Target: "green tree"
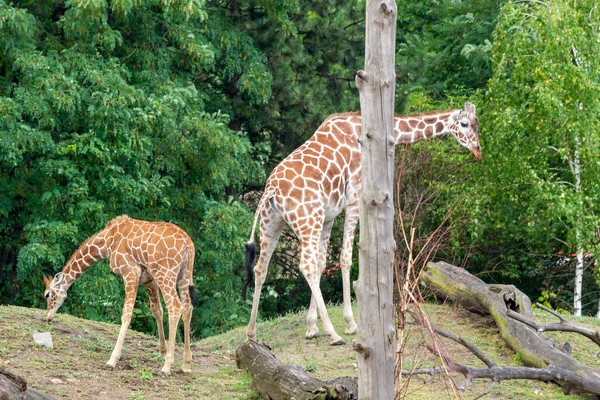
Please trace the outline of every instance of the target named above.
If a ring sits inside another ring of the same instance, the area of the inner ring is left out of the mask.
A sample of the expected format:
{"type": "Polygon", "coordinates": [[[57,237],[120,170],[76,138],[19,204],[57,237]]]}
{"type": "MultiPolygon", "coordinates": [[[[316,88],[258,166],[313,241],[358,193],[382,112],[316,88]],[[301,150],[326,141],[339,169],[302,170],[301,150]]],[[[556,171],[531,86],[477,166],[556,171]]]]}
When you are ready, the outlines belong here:
{"type": "MultiPolygon", "coordinates": [[[[263,104],[269,99],[271,79],[260,51],[252,46],[252,41],[239,29],[215,29],[218,18],[208,19],[208,7],[201,2],[71,2],[50,1],[0,3],[0,35],[4,50],[0,58],[0,177],[3,189],[0,194],[0,264],[0,300],[27,306],[44,306],[41,276],[57,272],[80,243],[117,215],[126,213],[141,219],[173,221],[189,232],[197,245],[196,277],[200,296],[208,303],[219,296],[224,303],[197,309],[193,324],[197,333],[208,334],[239,324],[246,310],[240,299],[241,280],[235,275],[252,215],[234,196],[247,182],[264,180],[263,168],[253,157],[263,151],[253,147],[244,131],[230,129],[230,115],[206,106],[227,97],[221,87],[234,84],[250,104],[263,104]]],[[[64,310],[77,315],[119,321],[123,298],[122,284],[101,263],[88,271],[72,289],[64,310]]],[[[152,320],[144,296],[140,296],[138,316],[133,325],[139,329],[147,329],[145,322],[152,320]]]]}
{"type": "Polygon", "coordinates": [[[448,0],[436,1],[400,2],[398,8],[397,77],[400,90],[396,108],[403,111],[406,94],[420,90],[439,101],[456,94],[467,96],[485,86],[492,73],[490,55],[492,35],[501,6],[506,0],[460,1],[448,0]]]}
{"type": "MultiPolygon", "coordinates": [[[[599,168],[600,138],[598,134],[600,104],[597,94],[600,88],[600,52],[596,43],[600,20],[593,1],[557,1],[549,3],[533,2],[507,3],[503,8],[495,31],[492,51],[493,75],[489,82],[481,124],[487,126],[488,135],[484,136],[485,158],[478,173],[480,178],[471,189],[476,194],[468,204],[471,218],[470,235],[481,247],[479,262],[491,269],[492,264],[507,277],[527,279],[532,286],[538,273],[544,256],[576,253],[583,261],[583,250],[596,253],[595,229],[598,225],[599,168]]],[[[540,288],[528,286],[529,293],[535,293],[540,288]]],[[[580,303],[575,302],[575,312],[581,311],[580,303]]]]}

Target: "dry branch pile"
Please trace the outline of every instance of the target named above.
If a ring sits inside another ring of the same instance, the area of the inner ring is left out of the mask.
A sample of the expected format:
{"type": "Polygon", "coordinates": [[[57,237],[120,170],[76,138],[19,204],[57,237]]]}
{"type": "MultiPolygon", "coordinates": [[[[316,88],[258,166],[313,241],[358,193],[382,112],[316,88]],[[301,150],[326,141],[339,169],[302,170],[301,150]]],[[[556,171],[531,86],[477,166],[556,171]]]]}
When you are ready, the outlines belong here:
{"type": "MultiPolygon", "coordinates": [[[[428,264],[422,274],[422,282],[440,295],[462,305],[467,309],[492,316],[500,330],[500,335],[511,349],[520,354],[524,363],[530,367],[497,367],[473,346],[437,329],[438,334],[447,337],[464,345],[486,364],[488,368],[472,368],[454,362],[445,355],[436,354],[441,357],[446,357],[445,362],[450,371],[461,372],[466,378],[468,383],[471,379],[484,378],[491,379],[493,383],[508,379],[529,379],[558,382],[566,393],[577,393],[600,394],[600,371],[583,364],[570,356],[570,345],[559,343],[542,333],[545,331],[564,331],[580,333],[599,344],[600,340],[599,333],[568,321],[558,314],[551,312],[562,321],[556,324],[540,324],[534,320],[529,299],[525,294],[512,285],[498,285],[488,284],[470,274],[466,270],[443,262],[428,264]]],[[[421,323],[419,317],[413,314],[414,322],[421,323]]],[[[437,373],[434,369],[419,373],[437,373]]]]}

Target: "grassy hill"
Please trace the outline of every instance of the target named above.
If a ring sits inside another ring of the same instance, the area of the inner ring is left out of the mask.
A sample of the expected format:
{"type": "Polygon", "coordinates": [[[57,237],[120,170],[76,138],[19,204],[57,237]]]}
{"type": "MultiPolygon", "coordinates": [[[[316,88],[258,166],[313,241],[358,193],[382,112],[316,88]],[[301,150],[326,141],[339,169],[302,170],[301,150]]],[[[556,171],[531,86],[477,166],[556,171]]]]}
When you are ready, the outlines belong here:
{"type": "MultiPolygon", "coordinates": [[[[0,306],[0,365],[25,378],[30,386],[56,398],[73,399],[254,399],[258,396],[248,388],[251,383],[249,376],[235,367],[235,349],[245,338],[244,328],[238,328],[225,334],[193,342],[192,347],[193,357],[192,374],[180,373],[182,343],[177,345],[172,376],[161,376],[162,361],[157,349],[157,338],[130,330],[126,339],[122,358],[113,371],[103,366],[109,358],[120,326],[80,319],[60,313],[51,324],[45,323],[45,310],[32,309],[10,306],[0,306]],[[35,345],[32,338],[33,332],[52,332],[55,348],[51,350],[35,345]]],[[[351,345],[352,337],[344,336],[347,342],[345,346],[329,347],[327,337],[309,341],[304,338],[306,311],[258,324],[258,337],[272,347],[274,353],[282,362],[298,364],[322,380],[340,376],[356,376],[356,357],[351,345]]],[[[474,315],[463,310],[446,306],[427,305],[427,310],[432,322],[463,337],[480,347],[494,361],[500,365],[520,365],[519,357],[505,347],[498,335],[498,331],[488,318],[474,315]]],[[[585,397],[563,395],[559,386],[533,381],[508,381],[496,384],[486,399],[584,399],[585,397]]],[[[406,399],[435,399],[454,398],[449,386],[440,376],[426,383],[426,376],[412,377],[408,387],[406,399]]],[[[422,344],[429,338],[420,328],[409,327],[405,356],[405,368],[430,366],[433,359],[422,344]]],[[[571,342],[574,356],[592,366],[599,367],[600,361],[594,354],[599,350],[591,341],[573,334],[559,334],[559,340],[571,342]]],[[[445,341],[444,346],[456,361],[475,366],[484,366],[462,348],[445,341]]],[[[470,399],[485,392],[490,382],[473,382],[460,396],[470,399]]],[[[338,331],[343,331],[342,308],[332,307],[331,313],[332,320],[338,331]]],[[[595,319],[585,318],[577,321],[597,329],[600,325],[595,319]]],[[[463,381],[462,376],[454,376],[455,381],[459,386],[463,381]]]]}

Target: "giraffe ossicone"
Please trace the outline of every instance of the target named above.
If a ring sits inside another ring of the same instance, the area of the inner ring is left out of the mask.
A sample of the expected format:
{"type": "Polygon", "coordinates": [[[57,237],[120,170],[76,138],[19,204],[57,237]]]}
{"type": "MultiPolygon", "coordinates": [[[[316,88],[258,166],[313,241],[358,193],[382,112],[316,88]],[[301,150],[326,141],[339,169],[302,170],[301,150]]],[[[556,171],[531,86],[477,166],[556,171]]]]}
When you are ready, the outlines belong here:
{"type": "MultiPolygon", "coordinates": [[[[357,329],[351,306],[350,275],[354,234],[359,218],[358,197],[361,187],[360,165],[361,161],[360,141],[362,120],[360,112],[330,115],[309,139],[276,166],[267,180],[265,190],[256,210],[250,239],[246,244],[246,266],[248,277],[244,287],[244,295],[253,278],[255,283],[251,315],[247,330],[247,339],[256,340],[256,321],[261,290],[265,280],[270,260],[276,244],[286,223],[292,228],[300,242],[300,255],[299,268],[308,282],[312,295],[307,318],[308,327],[305,337],[310,338],[320,335],[317,325],[317,308],[324,326],[324,332],[331,337],[331,345],[344,344],[343,338],[337,334],[329,318],[319,285],[321,275],[326,265],[327,250],[334,219],[345,210],[344,232],[340,263],[342,269],[344,313],[347,334],[356,333],[357,329]],[[260,252],[258,262],[253,266],[256,245],[253,239],[257,222],[260,218],[260,252]]],[[[446,134],[454,136],[460,145],[468,149],[478,160],[483,154],[479,143],[478,122],[475,106],[465,102],[464,109],[431,112],[415,115],[397,115],[394,119],[394,144],[408,144],[446,134]]]]}
{"type": "Polygon", "coordinates": [[[101,259],[109,258],[111,271],[123,278],[125,287],[125,302],[121,319],[122,323],[116,344],[107,365],[113,369],[120,358],[125,337],[130,322],[139,284],[145,285],[150,299],[150,308],[157,322],[159,337],[159,350],[165,361],[161,372],[169,374],[174,358],[176,333],[179,320],[183,316],[184,326],[184,351],[182,367],[183,372],[191,372],[190,326],[193,307],[192,302],[194,296],[193,271],[195,248],[191,239],[185,231],[176,225],[165,222],[149,222],[135,219],[122,215],[111,220],[104,229],[87,239],[73,254],[63,269],[52,278],[44,276],[45,292],[47,303],[47,322],[51,321],[67,296],[67,290],[88,268],[101,259]],[[167,308],[169,320],[169,338],[166,344],[163,323],[163,311],[160,299],[161,291],[167,308]]]}

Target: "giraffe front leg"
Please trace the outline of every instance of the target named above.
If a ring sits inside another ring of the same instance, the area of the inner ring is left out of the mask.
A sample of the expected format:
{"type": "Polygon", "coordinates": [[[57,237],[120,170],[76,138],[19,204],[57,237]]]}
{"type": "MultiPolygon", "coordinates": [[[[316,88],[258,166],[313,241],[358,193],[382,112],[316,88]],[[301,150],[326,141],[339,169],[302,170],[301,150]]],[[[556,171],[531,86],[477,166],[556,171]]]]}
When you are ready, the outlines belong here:
{"type": "Polygon", "coordinates": [[[305,335],[306,338],[309,339],[315,338],[320,336],[321,334],[318,328],[317,323],[318,318],[317,309],[317,303],[315,299],[314,295],[311,295],[311,299],[310,306],[308,311],[307,320],[307,324],[308,326],[305,335]]]}
{"type": "Polygon", "coordinates": [[[351,261],[348,267],[342,266],[343,293],[343,299],[344,305],[343,310],[343,314],[346,325],[345,334],[356,334],[358,326],[355,321],[353,316],[351,296],[350,287],[350,273],[351,261]]]}
{"type": "Polygon", "coordinates": [[[303,243],[301,253],[300,269],[308,283],[318,308],[320,316],[324,326],[324,331],[326,335],[331,336],[331,345],[341,345],[345,343],[342,337],[337,334],[329,318],[325,303],[323,299],[319,284],[319,272],[316,257],[312,255],[312,248],[314,247],[303,243]]]}
{"type": "Polygon", "coordinates": [[[154,279],[145,285],[148,295],[150,299],[150,305],[151,311],[156,320],[159,338],[159,351],[164,360],[165,355],[167,349],[165,339],[163,319],[163,309],[160,300],[160,291],[158,285],[154,279]]]}
{"type": "MultiPolygon", "coordinates": [[[[323,228],[319,242],[317,259],[318,257],[318,274],[317,278],[320,286],[320,279],[326,267],[328,247],[334,220],[332,220],[325,222],[323,228]]],[[[317,303],[314,294],[311,294],[311,300],[307,317],[307,331],[305,335],[306,339],[311,339],[320,336],[320,333],[317,324],[318,317],[317,310],[317,303]]]]}
{"type": "Polygon", "coordinates": [[[324,326],[324,330],[325,334],[331,337],[330,345],[341,345],[346,344],[344,340],[341,336],[337,334],[330,320],[320,289],[318,282],[315,278],[311,279],[307,277],[308,282],[315,299],[324,326]]]}
{"type": "Polygon", "coordinates": [[[350,275],[352,264],[352,249],[355,231],[359,217],[358,202],[349,206],[346,210],[346,214],[344,226],[343,244],[340,259],[342,272],[343,294],[343,314],[346,325],[345,334],[355,334],[357,331],[357,325],[353,317],[350,280],[350,275]]]}
{"type": "Polygon", "coordinates": [[[117,361],[120,359],[124,342],[125,336],[131,321],[132,313],[137,293],[139,274],[131,272],[124,276],[123,276],[125,287],[126,296],[121,321],[122,322],[117,341],[110,358],[106,365],[111,368],[115,367],[117,361]]]}

